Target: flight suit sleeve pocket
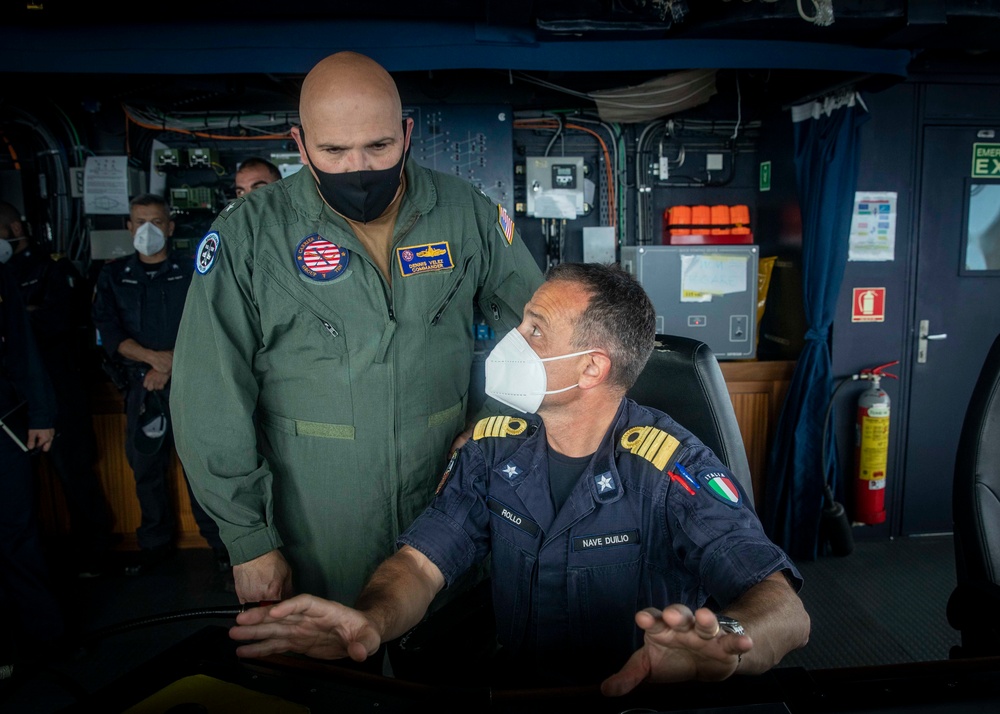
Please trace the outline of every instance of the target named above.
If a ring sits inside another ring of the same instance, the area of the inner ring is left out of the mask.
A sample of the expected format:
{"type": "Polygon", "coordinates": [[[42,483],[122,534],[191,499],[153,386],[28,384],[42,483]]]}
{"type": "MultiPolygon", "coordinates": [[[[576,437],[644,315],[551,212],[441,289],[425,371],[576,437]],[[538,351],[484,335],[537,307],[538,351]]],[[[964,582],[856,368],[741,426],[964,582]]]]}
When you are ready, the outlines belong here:
{"type": "Polygon", "coordinates": [[[498,335],[502,335],[517,327],[522,318],[523,306],[531,296],[527,286],[520,276],[516,273],[511,273],[492,293],[481,297],[479,302],[481,311],[488,319],[498,335]]]}

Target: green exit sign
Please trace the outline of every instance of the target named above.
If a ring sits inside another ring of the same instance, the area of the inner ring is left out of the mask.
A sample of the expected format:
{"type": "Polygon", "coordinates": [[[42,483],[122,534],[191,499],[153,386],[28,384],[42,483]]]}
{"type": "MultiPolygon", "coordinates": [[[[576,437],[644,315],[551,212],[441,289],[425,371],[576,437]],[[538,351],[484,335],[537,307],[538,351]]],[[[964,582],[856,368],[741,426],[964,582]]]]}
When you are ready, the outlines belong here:
{"type": "Polygon", "coordinates": [[[972,177],[981,177],[1000,178],[1000,144],[996,143],[973,143],[973,152],[972,177]]]}
{"type": "Polygon", "coordinates": [[[771,169],[771,161],[760,162],[759,189],[761,191],[769,191],[771,187],[772,174],[771,169]]]}

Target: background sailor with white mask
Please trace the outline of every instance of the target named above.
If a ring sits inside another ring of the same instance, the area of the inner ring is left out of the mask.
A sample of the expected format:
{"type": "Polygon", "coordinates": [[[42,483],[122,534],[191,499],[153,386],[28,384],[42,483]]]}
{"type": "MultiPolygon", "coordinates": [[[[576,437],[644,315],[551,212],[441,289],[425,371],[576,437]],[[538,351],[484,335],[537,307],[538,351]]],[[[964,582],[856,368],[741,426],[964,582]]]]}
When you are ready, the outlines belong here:
{"type": "MultiPolygon", "coordinates": [[[[131,256],[111,261],[102,267],[95,288],[93,319],[109,359],[120,364],[129,375],[125,397],[126,423],[126,456],[134,472],[142,520],[136,532],[140,552],[126,563],[126,571],[134,575],[145,572],[174,552],[175,520],[167,485],[173,439],[170,415],[167,411],[168,429],[157,449],[137,448],[135,438],[144,410],[150,405],[146,395],[158,391],[161,405],[168,405],[175,342],[193,270],[192,259],[171,249],[169,240],[175,230],[169,206],[161,196],[147,193],[131,199],[128,226],[136,252],[131,256]]],[[[220,539],[217,525],[191,497],[193,513],[200,531],[214,551],[220,570],[229,572],[228,554],[220,539]]]]}

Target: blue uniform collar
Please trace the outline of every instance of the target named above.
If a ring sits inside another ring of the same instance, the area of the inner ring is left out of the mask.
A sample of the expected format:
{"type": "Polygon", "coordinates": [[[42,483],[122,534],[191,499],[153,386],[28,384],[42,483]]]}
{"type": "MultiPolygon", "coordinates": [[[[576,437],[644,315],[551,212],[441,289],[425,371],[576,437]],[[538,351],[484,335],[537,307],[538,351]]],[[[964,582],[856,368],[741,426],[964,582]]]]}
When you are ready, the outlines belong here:
{"type": "MultiPolygon", "coordinates": [[[[545,500],[551,501],[547,482],[547,452],[548,448],[544,423],[538,422],[536,431],[509,458],[498,461],[493,472],[513,487],[526,504],[534,503],[536,494],[545,494],[545,500]],[[546,479],[546,484],[531,483],[532,478],[546,479]],[[528,481],[530,488],[526,490],[520,487],[528,481]]],[[[586,470],[580,478],[588,484],[585,492],[598,505],[613,503],[621,499],[624,493],[615,461],[615,447],[619,433],[627,422],[627,401],[623,399],[613,420],[586,470]]],[[[575,489],[568,502],[581,498],[579,489],[575,489]]],[[[576,502],[576,508],[584,509],[587,504],[576,502]]],[[[537,508],[543,508],[543,503],[537,503],[537,508]]]]}

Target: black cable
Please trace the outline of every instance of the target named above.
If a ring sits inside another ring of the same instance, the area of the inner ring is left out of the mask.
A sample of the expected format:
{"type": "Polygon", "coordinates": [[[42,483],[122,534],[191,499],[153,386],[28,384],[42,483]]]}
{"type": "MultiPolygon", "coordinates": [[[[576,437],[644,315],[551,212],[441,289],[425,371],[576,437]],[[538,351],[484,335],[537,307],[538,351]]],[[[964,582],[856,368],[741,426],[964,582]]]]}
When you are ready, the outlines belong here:
{"type": "Polygon", "coordinates": [[[199,608],[147,616],[126,621],[109,626],[84,635],[83,639],[88,642],[96,641],[113,635],[143,627],[184,620],[205,618],[209,617],[232,618],[244,611],[262,606],[267,603],[252,602],[239,605],[199,608]]]}
{"type": "Polygon", "coordinates": [[[853,533],[843,505],[836,502],[829,476],[830,469],[827,460],[827,438],[835,439],[829,432],[829,423],[835,399],[841,388],[848,383],[860,379],[860,375],[851,375],[840,380],[831,394],[825,414],[822,436],[821,454],[823,475],[824,503],[821,520],[821,539],[829,540],[834,555],[842,556],[849,555],[853,550],[853,533]]]}
{"type": "Polygon", "coordinates": [[[850,375],[847,377],[842,378],[832,393],[826,410],[823,424],[822,463],[824,482],[827,489],[831,489],[828,476],[829,471],[829,467],[827,463],[827,436],[829,432],[829,423],[836,396],[844,385],[852,381],[858,381],[857,375],[850,375]]]}

